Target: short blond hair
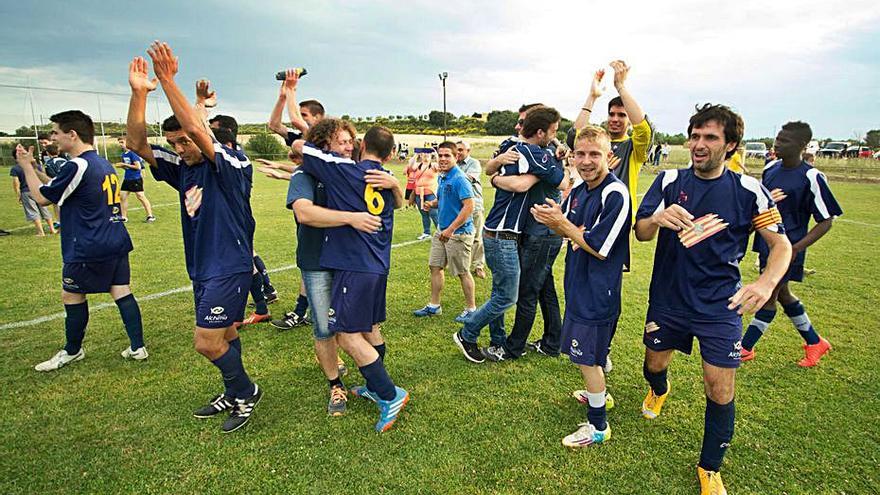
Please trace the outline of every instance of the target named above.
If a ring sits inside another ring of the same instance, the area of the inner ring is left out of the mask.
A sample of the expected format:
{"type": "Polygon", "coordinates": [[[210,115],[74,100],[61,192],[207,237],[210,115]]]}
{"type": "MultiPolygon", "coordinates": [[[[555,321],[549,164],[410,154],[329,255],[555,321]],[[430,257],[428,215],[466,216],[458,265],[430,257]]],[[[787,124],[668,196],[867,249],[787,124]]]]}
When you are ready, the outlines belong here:
{"type": "Polygon", "coordinates": [[[609,135],[605,129],[601,127],[592,125],[588,125],[578,130],[574,144],[577,146],[577,143],[584,140],[598,144],[599,146],[607,151],[611,152],[611,140],[609,135]]]}

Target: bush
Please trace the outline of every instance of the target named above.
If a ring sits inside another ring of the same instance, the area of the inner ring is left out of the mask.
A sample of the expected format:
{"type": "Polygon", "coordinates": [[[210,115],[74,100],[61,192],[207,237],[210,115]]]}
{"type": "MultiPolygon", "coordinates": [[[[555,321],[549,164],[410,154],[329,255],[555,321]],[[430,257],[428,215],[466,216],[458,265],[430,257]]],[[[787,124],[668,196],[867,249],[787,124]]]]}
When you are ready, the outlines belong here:
{"type": "Polygon", "coordinates": [[[274,135],[266,132],[262,132],[254,135],[249,139],[245,146],[248,156],[253,159],[255,158],[276,159],[282,156],[286,156],[286,149],[284,145],[276,139],[274,135]]]}

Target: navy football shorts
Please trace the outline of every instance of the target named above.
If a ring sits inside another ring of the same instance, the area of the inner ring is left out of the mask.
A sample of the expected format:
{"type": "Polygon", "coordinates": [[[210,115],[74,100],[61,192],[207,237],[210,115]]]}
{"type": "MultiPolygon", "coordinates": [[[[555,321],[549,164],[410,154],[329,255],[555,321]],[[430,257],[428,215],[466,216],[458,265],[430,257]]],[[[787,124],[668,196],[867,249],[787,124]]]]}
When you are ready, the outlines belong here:
{"type": "Polygon", "coordinates": [[[193,281],[193,289],[195,309],[195,326],[203,328],[216,329],[229,327],[235,323],[243,321],[248,295],[252,280],[252,271],[211,278],[199,281],[193,281]]]}
{"type": "Polygon", "coordinates": [[[329,328],[331,332],[359,333],[372,331],[372,325],[386,320],[386,297],[387,275],[370,273],[337,270],[334,275],[331,292],[331,302],[329,314],[329,328]]]}
{"type": "Polygon", "coordinates": [[[84,294],[97,293],[109,293],[111,286],[130,285],[130,270],[128,254],[100,262],[64,263],[62,271],[62,288],[67,292],[84,294]]]}
{"type": "Polygon", "coordinates": [[[567,315],[564,319],[561,333],[560,352],[569,356],[570,361],[578,365],[595,366],[605,366],[609,350],[612,332],[617,323],[617,318],[600,322],[584,323],[576,322],[567,315]]]}
{"type": "MultiPolygon", "coordinates": [[[[804,265],[802,261],[801,263],[792,263],[781,279],[780,283],[791,281],[798,282],[802,282],[804,278],[804,265]]],[[[767,262],[767,258],[759,255],[759,264],[761,274],[765,270],[767,262]]]]}
{"type": "Polygon", "coordinates": [[[719,321],[699,320],[655,310],[649,306],[647,314],[643,340],[645,346],[654,351],[661,351],[675,349],[685,354],[691,354],[694,336],[698,339],[702,359],[712,365],[724,368],[736,368],[740,366],[740,360],[742,329],[742,318],[734,312],[732,317],[719,321]]]}

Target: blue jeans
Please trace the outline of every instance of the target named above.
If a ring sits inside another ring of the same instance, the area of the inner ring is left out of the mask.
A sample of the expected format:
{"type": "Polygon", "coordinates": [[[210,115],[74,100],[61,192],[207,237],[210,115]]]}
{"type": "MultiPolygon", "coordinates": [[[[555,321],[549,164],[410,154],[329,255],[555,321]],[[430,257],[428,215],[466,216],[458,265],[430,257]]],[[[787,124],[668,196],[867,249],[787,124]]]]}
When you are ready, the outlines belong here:
{"type": "Polygon", "coordinates": [[[492,290],[489,300],[470,315],[461,331],[461,336],[464,341],[476,343],[482,329],[488,324],[490,332],[490,341],[492,346],[503,346],[506,340],[506,336],[504,328],[504,312],[516,303],[520,276],[520,269],[517,240],[504,240],[483,236],[486,263],[492,274],[492,290]]]}
{"type": "Polygon", "coordinates": [[[300,270],[309,303],[312,320],[314,338],[317,340],[326,340],[333,337],[333,333],[329,329],[329,314],[331,298],[331,292],[333,277],[333,271],[316,271],[300,270]]]}
{"type": "Polygon", "coordinates": [[[516,314],[513,328],[504,348],[511,354],[517,357],[521,356],[534,323],[538,302],[540,304],[544,322],[544,333],[541,344],[543,349],[550,354],[558,354],[562,327],[561,313],[552,270],[563,241],[559,235],[535,236],[524,234],[520,249],[520,259],[521,273],[516,314]]]}
{"type": "MultiPolygon", "coordinates": [[[[417,195],[415,197],[415,204],[421,215],[424,235],[425,234],[431,235],[431,223],[433,223],[436,229],[438,226],[439,216],[438,207],[430,208],[428,212],[426,212],[421,208],[422,202],[421,196],[417,195]]],[[[429,201],[434,201],[437,197],[433,194],[424,194],[424,200],[429,201]]]]}

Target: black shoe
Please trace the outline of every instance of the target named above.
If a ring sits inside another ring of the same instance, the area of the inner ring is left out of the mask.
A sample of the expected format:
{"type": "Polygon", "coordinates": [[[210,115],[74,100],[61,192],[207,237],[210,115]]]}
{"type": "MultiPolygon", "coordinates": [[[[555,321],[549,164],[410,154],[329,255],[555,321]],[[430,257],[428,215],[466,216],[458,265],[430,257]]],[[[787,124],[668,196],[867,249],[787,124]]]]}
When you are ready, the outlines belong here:
{"type": "Polygon", "coordinates": [[[558,352],[554,353],[549,352],[543,345],[541,339],[526,343],[526,347],[530,350],[534,351],[539,354],[544,356],[551,357],[556,357],[560,354],[558,352]]]}
{"type": "Polygon", "coordinates": [[[464,355],[467,360],[474,363],[483,363],[486,359],[476,344],[465,341],[461,338],[460,331],[453,334],[452,339],[464,355]]]}
{"type": "Polygon", "coordinates": [[[233,399],[222,394],[213,398],[210,403],[194,411],[193,416],[200,419],[209,418],[228,410],[232,409],[234,405],[234,399],[233,399]]]}
{"type": "Polygon", "coordinates": [[[262,390],[254,383],[255,392],[254,395],[246,399],[235,399],[235,404],[229,416],[222,426],[223,433],[230,433],[244,426],[249,421],[254,409],[260,401],[263,394],[262,390]]]}
{"type": "Polygon", "coordinates": [[[264,293],[265,299],[267,304],[271,304],[275,302],[279,299],[277,291],[274,290],[268,293],[264,293]]]}
{"type": "Polygon", "coordinates": [[[287,330],[308,324],[307,318],[302,317],[294,312],[287,312],[282,319],[277,320],[273,320],[269,323],[275,327],[282,330],[287,330]]]}
{"type": "Polygon", "coordinates": [[[11,233],[7,231],[0,229],[0,236],[6,236],[11,235],[11,233]]]}

